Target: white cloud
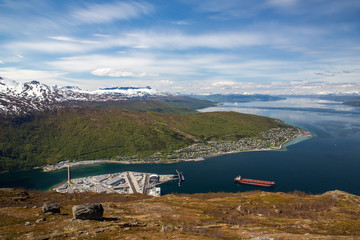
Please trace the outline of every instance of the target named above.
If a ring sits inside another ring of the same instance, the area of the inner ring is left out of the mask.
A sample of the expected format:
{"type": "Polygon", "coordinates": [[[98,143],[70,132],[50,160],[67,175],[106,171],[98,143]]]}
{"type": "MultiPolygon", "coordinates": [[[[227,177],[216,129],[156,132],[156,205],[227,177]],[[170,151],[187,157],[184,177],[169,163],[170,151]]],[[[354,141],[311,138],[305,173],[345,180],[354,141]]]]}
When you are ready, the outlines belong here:
{"type": "Polygon", "coordinates": [[[1,60],[0,59],[0,64],[4,64],[5,63],[1,60]]]}
{"type": "Polygon", "coordinates": [[[295,60],[290,61],[288,60],[284,61],[268,59],[247,59],[236,54],[190,54],[182,55],[180,59],[177,54],[143,53],[130,53],[123,55],[116,55],[112,56],[102,55],[87,55],[64,58],[46,63],[51,67],[59,71],[64,71],[74,73],[92,72],[98,75],[107,76],[129,76],[129,71],[134,76],[141,76],[141,72],[145,76],[151,77],[150,73],[156,73],[167,79],[174,81],[185,79],[211,80],[217,77],[218,87],[231,87],[233,81],[282,81],[305,80],[312,81],[317,80],[333,82],[352,82],[360,79],[360,70],[354,71],[359,67],[355,66],[359,59],[340,58],[334,59],[324,57],[324,62],[319,60],[311,62],[295,60]],[[325,71],[330,71],[337,74],[330,74],[325,71]]]}
{"type": "Polygon", "coordinates": [[[136,45],[132,47],[135,48],[140,49],[144,49],[151,48],[147,45],[136,45]]]}
{"type": "MultiPolygon", "coordinates": [[[[184,34],[179,32],[173,33],[148,32],[144,33],[123,34],[115,37],[108,37],[101,41],[78,39],[66,36],[50,36],[48,41],[25,41],[11,42],[2,46],[9,51],[28,51],[52,53],[82,53],[119,47],[123,48],[146,49],[165,49],[169,50],[178,49],[204,48],[223,49],[230,49],[248,46],[254,46],[268,44],[268,39],[261,34],[255,33],[238,33],[224,32],[205,34],[194,35],[184,34]]],[[[275,41],[277,39],[273,37],[271,41],[275,41]]]]}
{"type": "Polygon", "coordinates": [[[114,2],[116,3],[98,4],[91,4],[84,8],[78,8],[73,10],[72,15],[78,23],[107,23],[116,20],[127,20],[139,17],[142,15],[146,15],[150,13],[154,10],[153,6],[147,3],[143,2],[114,2]]]}
{"type": "Polygon", "coordinates": [[[215,88],[228,89],[235,87],[236,87],[237,83],[236,82],[228,81],[222,81],[218,82],[214,82],[210,85],[215,88]]]}
{"type": "Polygon", "coordinates": [[[89,72],[101,68],[105,68],[118,69],[120,65],[124,69],[146,69],[150,66],[153,59],[147,56],[127,56],[123,57],[118,55],[114,56],[100,55],[86,55],[62,58],[56,61],[52,61],[47,63],[50,67],[64,71],[70,72],[77,73],[89,72]]]}
{"type": "Polygon", "coordinates": [[[160,80],[160,82],[159,80],[160,84],[165,85],[170,85],[174,84],[174,81],[168,80],[160,80]]]}
{"type": "Polygon", "coordinates": [[[61,41],[66,41],[73,42],[74,40],[72,38],[64,36],[52,36],[54,37],[49,37],[47,38],[61,41]]]}
{"type": "Polygon", "coordinates": [[[241,47],[246,46],[254,46],[258,45],[267,44],[267,41],[262,34],[256,33],[226,32],[222,32],[203,34],[194,35],[184,34],[180,32],[165,33],[157,32],[152,33],[146,32],[148,33],[138,33],[138,35],[133,37],[138,44],[137,46],[143,46],[148,48],[169,49],[180,49],[203,48],[225,49],[229,49],[241,47]]]}
{"type": "Polygon", "coordinates": [[[82,40],[75,39],[70,37],[64,36],[51,36],[47,38],[59,41],[70,42],[78,43],[91,44],[95,44],[100,42],[96,41],[82,40]]]}
{"type": "Polygon", "coordinates": [[[76,43],[72,42],[58,41],[55,42],[51,41],[38,41],[34,42],[15,42],[8,44],[5,46],[8,50],[16,52],[17,51],[23,51],[21,52],[28,51],[51,53],[74,53],[85,52],[90,50],[94,47],[84,44],[76,43]]]}
{"type": "Polygon", "coordinates": [[[200,94],[209,93],[220,93],[224,94],[245,93],[245,92],[250,93],[276,95],[284,95],[288,94],[301,95],[314,94],[345,93],[349,94],[354,93],[360,93],[360,83],[356,82],[336,83],[331,83],[324,81],[289,81],[291,82],[281,81],[264,83],[246,82],[230,82],[218,81],[214,80],[210,85],[208,82],[197,82],[190,87],[184,88],[191,93],[196,93],[200,94]]]}
{"type": "MultiPolygon", "coordinates": [[[[62,35],[56,36],[49,36],[47,40],[40,39],[35,41],[31,39],[24,41],[10,42],[1,46],[2,49],[16,53],[25,51],[39,53],[39,52],[67,54],[72,53],[87,53],[104,50],[111,50],[115,53],[119,48],[122,50],[137,50],[148,49],[152,51],[161,50],[173,51],[174,50],[185,50],[199,48],[211,50],[212,49],[226,50],[235,49],[243,49],[247,47],[272,47],[282,51],[294,51],[303,53],[314,54],[318,53],[324,46],[321,40],[321,46],[317,47],[319,36],[324,36],[327,32],[323,29],[319,29],[315,27],[299,27],[295,29],[291,27],[275,24],[262,24],[253,29],[238,31],[207,32],[205,33],[191,34],[179,31],[166,31],[162,30],[156,31],[151,30],[147,31],[141,31],[123,32],[112,36],[107,35],[99,37],[92,34],[90,38],[81,39],[71,36],[62,35]],[[313,44],[311,48],[309,46],[313,44]]],[[[326,46],[337,49],[342,50],[335,46],[327,45],[326,46]]]]}
{"type": "Polygon", "coordinates": [[[97,37],[101,37],[106,38],[111,37],[111,35],[103,34],[93,34],[93,36],[97,37]]]}
{"type": "Polygon", "coordinates": [[[125,71],[121,71],[110,68],[99,68],[92,71],[90,73],[96,76],[101,76],[120,77],[149,77],[158,76],[158,74],[148,73],[145,72],[137,73],[125,71]]]}
{"type": "Polygon", "coordinates": [[[27,81],[36,80],[45,82],[49,82],[49,81],[53,82],[53,80],[65,74],[66,73],[55,71],[45,71],[28,69],[12,68],[0,68],[0,76],[15,80],[16,81],[27,81]]]}
{"type": "Polygon", "coordinates": [[[182,20],[178,20],[180,21],[173,21],[170,23],[177,25],[185,25],[189,24],[189,22],[182,20]]]}

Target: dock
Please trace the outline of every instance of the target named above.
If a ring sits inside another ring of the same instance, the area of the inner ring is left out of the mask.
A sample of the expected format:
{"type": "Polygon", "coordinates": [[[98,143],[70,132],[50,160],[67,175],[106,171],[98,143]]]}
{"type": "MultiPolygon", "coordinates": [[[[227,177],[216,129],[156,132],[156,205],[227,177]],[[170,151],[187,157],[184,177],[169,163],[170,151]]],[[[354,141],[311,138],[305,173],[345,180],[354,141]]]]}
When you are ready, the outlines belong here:
{"type": "Polygon", "coordinates": [[[161,188],[157,186],[170,181],[178,181],[179,186],[182,181],[184,181],[183,173],[176,170],[176,174],[161,175],[149,173],[133,172],[130,171],[99,175],[95,176],[91,176],[73,179],[70,180],[70,175],[68,172],[68,181],[52,189],[55,191],[62,193],[76,193],[87,192],[110,193],[128,194],[135,193],[140,193],[155,196],[160,196],[161,192],[161,188]]]}
{"type": "Polygon", "coordinates": [[[181,182],[184,182],[185,180],[185,178],[182,172],[179,172],[177,169],[176,172],[178,176],[178,186],[180,187],[181,186],[181,182]]]}

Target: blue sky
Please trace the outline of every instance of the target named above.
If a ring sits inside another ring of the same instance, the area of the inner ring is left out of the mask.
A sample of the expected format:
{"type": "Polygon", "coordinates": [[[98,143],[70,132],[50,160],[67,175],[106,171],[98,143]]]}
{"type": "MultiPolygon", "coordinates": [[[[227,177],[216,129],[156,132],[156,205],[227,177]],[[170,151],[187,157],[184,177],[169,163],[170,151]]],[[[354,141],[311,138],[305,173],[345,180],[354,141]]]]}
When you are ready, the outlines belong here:
{"type": "Polygon", "coordinates": [[[35,80],[52,85],[74,85],[91,90],[101,87],[122,86],[150,86],[156,89],[184,93],[238,93],[247,92],[273,94],[299,94],[341,92],[360,92],[360,0],[208,0],[196,1],[192,0],[114,1],[0,0],[0,76],[22,82],[35,80]]]}

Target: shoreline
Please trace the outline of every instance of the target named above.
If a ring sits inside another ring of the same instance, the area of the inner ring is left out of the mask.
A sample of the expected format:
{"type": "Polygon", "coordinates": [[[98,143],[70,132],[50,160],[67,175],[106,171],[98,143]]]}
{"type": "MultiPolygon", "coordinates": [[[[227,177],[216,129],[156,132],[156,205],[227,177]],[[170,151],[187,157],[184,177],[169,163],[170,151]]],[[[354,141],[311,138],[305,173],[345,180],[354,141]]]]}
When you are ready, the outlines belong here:
{"type": "MultiPolygon", "coordinates": [[[[245,152],[269,151],[275,151],[282,150],[285,145],[299,138],[304,138],[304,140],[314,137],[315,136],[306,131],[306,133],[301,134],[294,136],[280,144],[280,146],[276,147],[264,148],[260,149],[258,148],[247,150],[237,151],[225,152],[221,152],[214,154],[202,156],[192,159],[175,159],[171,160],[169,159],[165,161],[140,161],[134,162],[128,161],[106,160],[88,160],[76,162],[73,162],[74,165],[69,167],[73,168],[103,164],[113,163],[114,164],[171,164],[181,162],[189,162],[193,161],[195,162],[200,161],[204,161],[208,158],[215,157],[223,155],[233,154],[245,152]]],[[[42,168],[44,172],[50,172],[63,170],[67,168],[67,164],[57,169],[46,169],[46,167],[36,167],[38,168],[42,168]]]]}

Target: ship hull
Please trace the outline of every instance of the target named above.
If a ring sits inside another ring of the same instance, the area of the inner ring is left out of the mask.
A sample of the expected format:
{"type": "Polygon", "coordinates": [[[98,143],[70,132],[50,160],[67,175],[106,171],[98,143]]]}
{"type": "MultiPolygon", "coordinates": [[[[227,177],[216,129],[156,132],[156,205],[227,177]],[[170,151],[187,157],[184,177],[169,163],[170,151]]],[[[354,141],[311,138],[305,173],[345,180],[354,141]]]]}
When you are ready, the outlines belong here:
{"type": "Polygon", "coordinates": [[[264,187],[273,187],[275,186],[275,182],[270,181],[266,181],[250,179],[240,178],[241,179],[237,178],[236,178],[233,180],[237,183],[239,183],[243,184],[259,186],[264,187]]]}

